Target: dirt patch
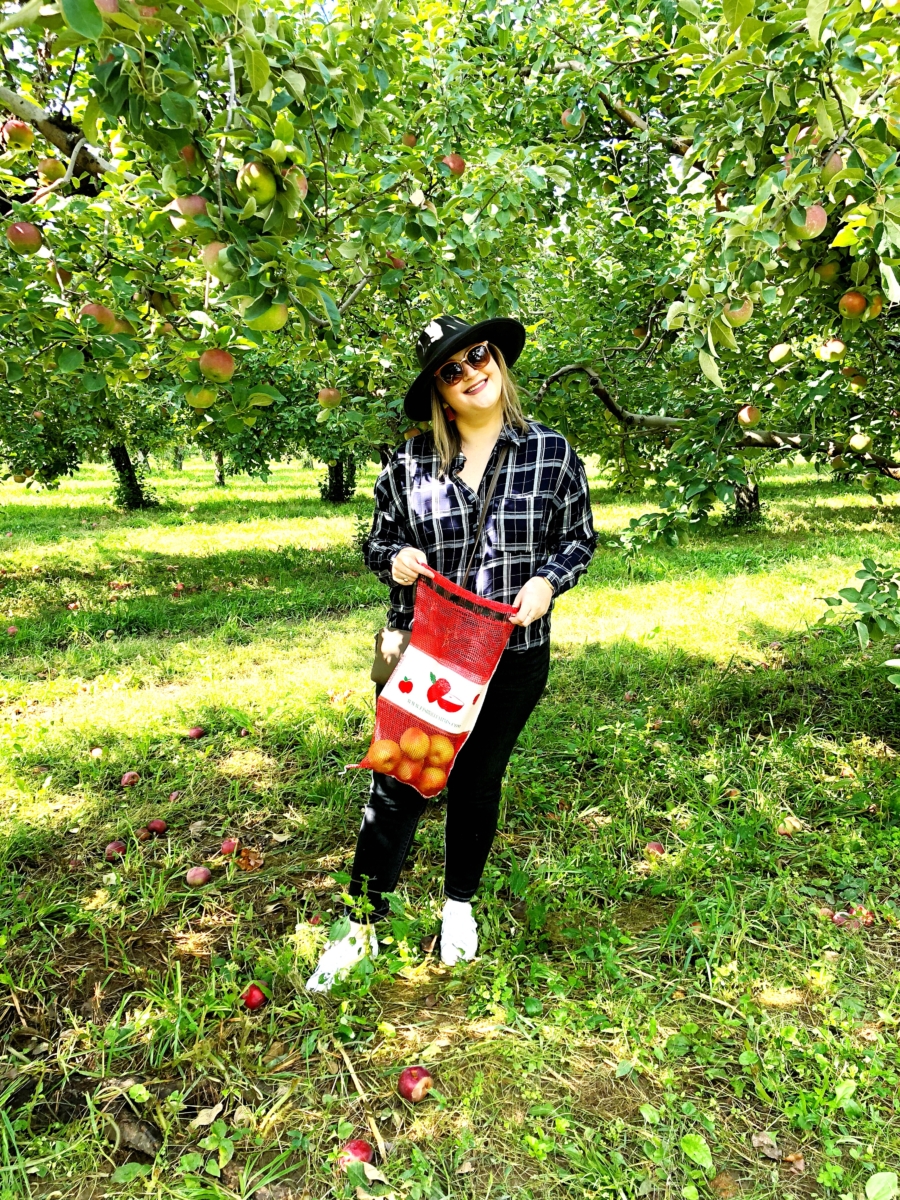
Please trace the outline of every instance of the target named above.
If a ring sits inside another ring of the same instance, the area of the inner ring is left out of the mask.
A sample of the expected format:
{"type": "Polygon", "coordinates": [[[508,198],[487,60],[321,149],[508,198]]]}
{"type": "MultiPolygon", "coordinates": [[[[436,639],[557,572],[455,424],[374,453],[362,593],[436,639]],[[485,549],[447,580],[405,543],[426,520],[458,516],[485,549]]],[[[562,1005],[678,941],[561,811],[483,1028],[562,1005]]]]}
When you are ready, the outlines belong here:
{"type": "Polygon", "coordinates": [[[609,914],[610,918],[618,928],[630,933],[639,934],[658,928],[667,923],[676,909],[676,903],[652,898],[638,898],[615,907],[609,914]]]}

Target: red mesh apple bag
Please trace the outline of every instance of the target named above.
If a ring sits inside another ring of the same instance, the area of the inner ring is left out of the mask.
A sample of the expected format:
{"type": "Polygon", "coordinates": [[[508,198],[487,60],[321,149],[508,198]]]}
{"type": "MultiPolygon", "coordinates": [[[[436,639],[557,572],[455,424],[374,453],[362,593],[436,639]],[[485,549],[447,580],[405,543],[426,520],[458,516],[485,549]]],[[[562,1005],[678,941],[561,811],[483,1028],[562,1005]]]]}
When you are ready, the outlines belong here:
{"type": "Polygon", "coordinates": [[[477,597],[436,572],[433,580],[420,576],[417,585],[411,640],[376,702],[376,727],[367,754],[357,766],[390,775],[413,786],[423,797],[435,797],[444,787],[459,751],[476,723],[486,691],[514,627],[508,618],[518,610],[511,606],[477,597]]]}

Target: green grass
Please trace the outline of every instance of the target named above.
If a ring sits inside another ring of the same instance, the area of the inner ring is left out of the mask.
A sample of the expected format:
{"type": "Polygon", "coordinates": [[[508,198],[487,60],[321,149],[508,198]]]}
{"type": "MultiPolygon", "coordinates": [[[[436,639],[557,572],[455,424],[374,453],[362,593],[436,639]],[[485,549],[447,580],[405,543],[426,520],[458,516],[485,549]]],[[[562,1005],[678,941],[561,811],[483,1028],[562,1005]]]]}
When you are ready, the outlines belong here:
{"type": "MultiPolygon", "coordinates": [[[[377,1128],[389,1147],[383,1175],[362,1190],[417,1200],[721,1195],[860,1197],[872,1172],[896,1170],[900,1154],[900,959],[898,693],[885,681],[880,648],[863,656],[843,629],[815,627],[822,600],[850,579],[864,555],[897,564],[898,489],[883,504],[792,467],[763,484],[766,524],[748,532],[714,526],[678,551],[644,557],[630,574],[616,553],[601,547],[584,582],[556,605],[551,683],[509,766],[502,823],[478,904],[483,950],[477,962],[447,971],[419,946],[437,927],[443,854],[441,808],[430,806],[400,885],[398,910],[373,972],[315,1001],[301,990],[339,901],[368,779],[343,767],[361,757],[372,725],[371,636],[383,616],[385,591],[362,567],[355,526],[370,513],[371,468],[349,506],[321,504],[314,471],[282,466],[267,484],[239,481],[214,489],[209,466],[194,460],[184,472],[153,475],[162,508],[131,516],[110,507],[108,474],[93,468],[50,494],[0,488],[0,1197],[352,1197],[363,1181],[338,1178],[331,1163],[341,1141],[377,1128]],[[396,1073],[417,1060],[432,1064],[440,1095],[413,1109],[395,1096],[396,1073]],[[876,916],[871,927],[847,931],[819,918],[817,908],[865,904],[876,916]],[[244,872],[217,853],[226,831],[265,854],[261,870],[244,872]],[[763,1156],[750,1139],[761,1131],[804,1159],[802,1172],[763,1156]],[[271,1002],[251,1016],[236,999],[253,978],[271,987],[271,1002]],[[138,844],[132,832],[155,814],[169,821],[168,837],[138,844]],[[214,881],[200,892],[183,885],[186,866],[207,862],[214,881]],[[105,864],[102,847],[115,835],[129,843],[121,866],[105,864]],[[788,813],[804,825],[791,839],[775,832],[788,813]],[[110,1177],[130,1162],[144,1172],[130,1184],[110,1177]],[[649,861],[643,846],[659,838],[668,853],[649,861]],[[127,792],[118,783],[129,768],[142,778],[127,792]],[[209,732],[195,743],[183,735],[195,723],[209,732]],[[256,1189],[282,1172],[286,1189],[256,1189]]],[[[653,501],[614,494],[592,478],[598,529],[609,536],[653,501]]]]}

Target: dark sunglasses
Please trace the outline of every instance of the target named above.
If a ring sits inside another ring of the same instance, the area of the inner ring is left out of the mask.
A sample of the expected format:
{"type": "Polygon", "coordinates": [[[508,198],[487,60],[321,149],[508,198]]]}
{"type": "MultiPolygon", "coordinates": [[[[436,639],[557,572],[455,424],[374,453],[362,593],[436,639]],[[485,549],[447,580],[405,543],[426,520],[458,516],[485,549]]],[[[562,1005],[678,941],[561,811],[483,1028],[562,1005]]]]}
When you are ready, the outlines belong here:
{"type": "Polygon", "coordinates": [[[451,361],[443,365],[435,374],[439,376],[446,385],[452,386],[458,383],[464,376],[462,362],[466,362],[472,367],[476,369],[483,367],[491,360],[491,354],[488,343],[472,346],[460,361],[451,361]]]}

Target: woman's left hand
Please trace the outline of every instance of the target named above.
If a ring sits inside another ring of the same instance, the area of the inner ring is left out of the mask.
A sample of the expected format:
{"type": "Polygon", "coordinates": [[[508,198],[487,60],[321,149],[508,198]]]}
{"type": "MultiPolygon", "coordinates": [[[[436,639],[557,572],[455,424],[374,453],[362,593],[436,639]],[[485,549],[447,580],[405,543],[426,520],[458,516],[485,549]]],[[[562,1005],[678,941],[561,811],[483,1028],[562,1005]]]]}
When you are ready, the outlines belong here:
{"type": "Polygon", "coordinates": [[[509,617],[510,622],[525,627],[543,616],[549,608],[554,596],[554,589],[548,580],[541,576],[534,576],[527,581],[520,590],[514,600],[513,605],[518,607],[519,611],[509,617]]]}

